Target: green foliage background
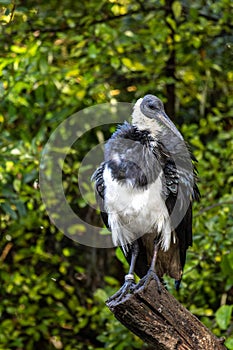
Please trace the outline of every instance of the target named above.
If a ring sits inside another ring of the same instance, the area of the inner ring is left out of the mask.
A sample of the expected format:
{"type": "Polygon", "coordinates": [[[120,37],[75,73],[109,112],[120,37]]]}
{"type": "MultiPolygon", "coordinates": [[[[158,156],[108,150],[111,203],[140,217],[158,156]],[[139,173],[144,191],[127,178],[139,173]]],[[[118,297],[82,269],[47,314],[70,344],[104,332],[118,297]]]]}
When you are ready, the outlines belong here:
{"type": "MultiPolygon", "coordinates": [[[[0,273],[1,283],[0,306],[0,350],[63,349],[106,349],[124,350],[149,348],[117,322],[103,303],[122,283],[126,265],[119,251],[90,248],[81,246],[67,238],[49,221],[37,187],[38,169],[42,150],[51,133],[66,117],[86,107],[105,102],[114,101],[132,102],[147,93],[157,94],[164,102],[168,113],[180,127],[185,137],[189,142],[199,162],[200,188],[202,199],[194,208],[194,243],[189,252],[181,291],[177,298],[218,336],[225,336],[227,349],[233,349],[232,303],[233,299],[233,216],[232,212],[233,196],[232,188],[233,182],[233,5],[230,0],[207,1],[129,0],[51,1],[0,0],[1,39],[0,44],[0,94],[1,98],[0,117],[1,134],[0,139],[0,200],[1,208],[0,273]]],[[[71,204],[96,223],[99,219],[95,212],[90,212],[80,195],[77,183],[77,171],[82,158],[100,138],[110,136],[108,131],[97,130],[83,140],[72,161],[68,163],[64,172],[71,204]]],[[[168,281],[172,293],[175,293],[172,284],[168,281]]]]}

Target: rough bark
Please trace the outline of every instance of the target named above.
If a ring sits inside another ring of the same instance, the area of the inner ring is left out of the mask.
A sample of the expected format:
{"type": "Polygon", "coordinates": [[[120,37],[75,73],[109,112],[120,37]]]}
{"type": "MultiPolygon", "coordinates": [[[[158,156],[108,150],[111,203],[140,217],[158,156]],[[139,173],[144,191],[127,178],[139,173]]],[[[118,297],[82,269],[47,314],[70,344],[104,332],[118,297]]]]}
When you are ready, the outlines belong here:
{"type": "Polygon", "coordinates": [[[145,290],[143,287],[130,294],[122,298],[114,298],[107,302],[107,305],[119,321],[148,344],[154,346],[154,349],[161,350],[222,350],[226,349],[223,344],[224,340],[218,338],[214,335],[193,315],[186,309],[161,285],[161,292],[159,293],[156,282],[152,280],[145,290]]]}

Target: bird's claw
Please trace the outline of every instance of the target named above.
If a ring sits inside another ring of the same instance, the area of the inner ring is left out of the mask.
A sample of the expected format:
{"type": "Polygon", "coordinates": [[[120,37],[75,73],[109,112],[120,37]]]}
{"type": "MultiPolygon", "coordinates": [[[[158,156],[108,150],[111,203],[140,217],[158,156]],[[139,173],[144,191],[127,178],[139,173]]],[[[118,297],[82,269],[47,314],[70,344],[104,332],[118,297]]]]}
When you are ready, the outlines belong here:
{"type": "Polygon", "coordinates": [[[154,270],[150,269],[149,270],[145,276],[140,280],[136,286],[135,291],[141,289],[145,290],[148,286],[151,280],[155,280],[157,284],[157,289],[160,295],[161,291],[161,282],[158,276],[154,270]]]}
{"type": "Polygon", "coordinates": [[[157,284],[157,289],[160,295],[161,291],[161,282],[155,271],[151,269],[150,268],[148,272],[136,285],[134,281],[133,275],[129,274],[125,276],[125,282],[121,288],[112,296],[107,300],[107,304],[108,303],[114,300],[117,300],[118,302],[122,299],[128,294],[133,293],[139,290],[145,290],[148,286],[151,280],[155,280],[157,284]]]}
{"type": "Polygon", "coordinates": [[[121,288],[113,295],[106,301],[108,302],[112,302],[110,301],[118,299],[120,300],[126,296],[127,294],[132,293],[136,285],[134,280],[134,276],[131,274],[129,274],[125,276],[125,282],[121,288]]]}

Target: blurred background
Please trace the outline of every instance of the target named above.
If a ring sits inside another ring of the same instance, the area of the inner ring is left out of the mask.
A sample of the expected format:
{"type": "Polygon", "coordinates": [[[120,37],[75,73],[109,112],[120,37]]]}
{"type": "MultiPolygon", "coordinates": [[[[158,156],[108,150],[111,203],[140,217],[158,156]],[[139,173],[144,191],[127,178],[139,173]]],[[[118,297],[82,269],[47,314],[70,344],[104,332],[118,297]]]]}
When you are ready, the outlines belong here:
{"type": "MultiPolygon", "coordinates": [[[[83,246],[65,237],[50,221],[43,204],[38,186],[38,176],[41,153],[51,134],[61,122],[74,113],[93,105],[106,102],[133,102],[148,93],[156,94],[164,102],[166,111],[183,133],[198,161],[199,185],[202,196],[201,202],[194,205],[193,247],[189,249],[182,285],[179,294],[175,292],[172,281],[167,281],[169,291],[219,337],[225,336],[227,349],[233,349],[233,328],[232,313],[233,291],[233,190],[233,4],[231,0],[202,1],[142,0],[91,0],[87,1],[0,0],[0,129],[0,203],[1,225],[0,248],[0,350],[105,349],[124,350],[151,349],[121,325],[105,306],[105,300],[117,290],[123,281],[127,265],[119,249],[96,249],[83,246]]],[[[85,135],[67,159],[63,172],[64,187],[70,204],[88,222],[100,224],[99,214],[86,203],[79,192],[78,171],[82,159],[91,148],[110,136],[114,127],[93,129],[85,135]]],[[[94,201],[92,186],[87,189],[94,201]]]]}

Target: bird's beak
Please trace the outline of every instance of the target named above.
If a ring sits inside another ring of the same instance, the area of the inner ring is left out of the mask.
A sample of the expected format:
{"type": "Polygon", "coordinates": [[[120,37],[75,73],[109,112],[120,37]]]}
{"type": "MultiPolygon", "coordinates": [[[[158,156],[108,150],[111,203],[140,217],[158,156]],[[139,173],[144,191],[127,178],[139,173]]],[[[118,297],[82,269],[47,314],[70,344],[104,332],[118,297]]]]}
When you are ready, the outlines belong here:
{"type": "Polygon", "coordinates": [[[171,120],[167,115],[165,112],[161,111],[161,112],[158,117],[158,118],[164,127],[168,128],[171,131],[178,137],[182,140],[183,140],[183,136],[181,134],[177,129],[174,124],[171,120]]]}

